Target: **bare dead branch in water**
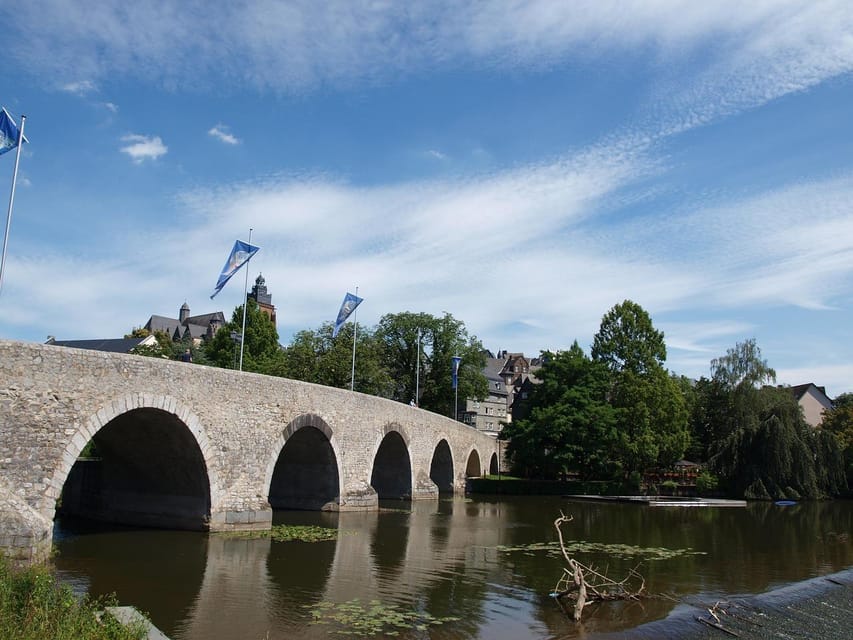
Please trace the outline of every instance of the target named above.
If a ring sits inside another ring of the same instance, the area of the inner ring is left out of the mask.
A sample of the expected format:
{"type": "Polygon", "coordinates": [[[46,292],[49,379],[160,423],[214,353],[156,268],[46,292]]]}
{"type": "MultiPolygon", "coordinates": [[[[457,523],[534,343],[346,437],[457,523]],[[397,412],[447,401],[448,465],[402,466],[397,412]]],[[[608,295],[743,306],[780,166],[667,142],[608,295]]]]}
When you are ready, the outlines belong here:
{"type": "Polygon", "coordinates": [[[594,567],[585,565],[570,556],[565,546],[561,526],[573,520],[573,516],[567,516],[561,512],[560,517],[555,520],[554,524],[556,528],[562,555],[567,565],[552,594],[560,606],[569,615],[561,600],[566,598],[574,601],[572,617],[576,622],[581,619],[584,607],[594,602],[618,600],[638,600],[646,595],[644,578],[634,566],[622,580],[614,580],[607,576],[606,572],[601,572],[594,567]]]}

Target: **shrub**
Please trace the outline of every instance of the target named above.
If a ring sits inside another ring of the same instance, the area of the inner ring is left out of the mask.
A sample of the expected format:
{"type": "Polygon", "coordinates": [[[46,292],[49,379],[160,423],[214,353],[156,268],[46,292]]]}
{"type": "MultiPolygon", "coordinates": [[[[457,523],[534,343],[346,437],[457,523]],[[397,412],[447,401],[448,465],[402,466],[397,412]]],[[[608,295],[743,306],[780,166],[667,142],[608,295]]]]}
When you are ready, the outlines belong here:
{"type": "Polygon", "coordinates": [[[673,480],[666,480],[660,485],[666,495],[674,495],[677,491],[679,486],[677,482],[673,480]]]}
{"type": "Polygon", "coordinates": [[[696,485],[697,493],[701,496],[711,495],[716,494],[719,486],[719,481],[716,476],[707,471],[703,471],[696,477],[696,485]]]}
{"type": "Polygon", "coordinates": [[[0,554],[0,638],[14,638],[18,640],[43,640],[49,638],[53,640],[141,640],[148,634],[141,623],[125,626],[108,615],[103,615],[100,621],[95,614],[114,602],[107,600],[78,599],[67,585],[59,584],[52,573],[44,567],[31,567],[16,571],[0,554]]]}

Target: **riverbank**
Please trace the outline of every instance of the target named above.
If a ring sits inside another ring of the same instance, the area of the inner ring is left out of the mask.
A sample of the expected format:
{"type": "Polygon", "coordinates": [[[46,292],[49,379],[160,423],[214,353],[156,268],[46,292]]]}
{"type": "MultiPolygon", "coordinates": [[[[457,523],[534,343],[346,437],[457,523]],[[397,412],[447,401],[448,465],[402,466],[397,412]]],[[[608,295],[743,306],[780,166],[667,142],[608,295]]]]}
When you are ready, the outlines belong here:
{"type": "Polygon", "coordinates": [[[769,638],[785,638],[789,640],[849,640],[853,626],[853,567],[844,571],[792,584],[758,595],[728,597],[719,601],[691,601],[679,604],[667,618],[646,624],[626,632],[595,635],[596,640],[710,640],[735,637],[744,640],[763,640],[769,638]]]}

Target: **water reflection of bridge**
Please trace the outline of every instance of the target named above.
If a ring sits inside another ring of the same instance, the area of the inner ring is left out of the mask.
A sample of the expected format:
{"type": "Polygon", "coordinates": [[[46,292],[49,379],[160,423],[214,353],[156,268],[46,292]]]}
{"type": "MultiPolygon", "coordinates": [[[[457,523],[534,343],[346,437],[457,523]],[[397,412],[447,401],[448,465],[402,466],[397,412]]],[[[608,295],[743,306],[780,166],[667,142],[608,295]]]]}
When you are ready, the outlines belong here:
{"type": "MultiPolygon", "coordinates": [[[[338,520],[341,534],[336,542],[312,543],[278,543],[265,540],[237,540],[215,535],[210,536],[204,576],[186,624],[181,629],[182,637],[192,640],[215,637],[266,638],[327,637],[326,631],[309,626],[310,616],[304,605],[307,590],[314,602],[344,603],[356,599],[366,604],[373,599],[411,609],[413,600],[424,602],[434,597],[456,598],[447,588],[447,576],[455,576],[457,588],[467,588],[466,606],[471,607],[471,590],[480,591],[478,600],[483,600],[488,582],[498,580],[497,547],[502,527],[496,526],[497,506],[489,503],[470,503],[458,499],[427,503],[412,503],[412,511],[327,514],[318,514],[317,522],[338,520]],[[407,526],[395,523],[394,519],[408,520],[407,526]]],[[[470,609],[470,618],[453,626],[476,624],[477,609],[470,609]]]]}

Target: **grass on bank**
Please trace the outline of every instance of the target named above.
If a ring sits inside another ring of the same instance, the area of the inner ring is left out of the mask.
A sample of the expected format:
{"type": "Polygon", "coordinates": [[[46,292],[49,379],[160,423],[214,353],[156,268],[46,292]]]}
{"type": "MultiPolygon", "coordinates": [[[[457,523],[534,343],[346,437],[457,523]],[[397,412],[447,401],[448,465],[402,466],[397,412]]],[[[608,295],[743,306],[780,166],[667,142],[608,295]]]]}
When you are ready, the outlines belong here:
{"type": "Polygon", "coordinates": [[[106,613],[99,619],[95,614],[116,603],[106,599],[77,598],[68,585],[61,585],[52,573],[43,565],[20,569],[13,568],[9,562],[0,555],[0,638],[20,640],[141,640],[148,634],[141,622],[125,626],[106,613]]]}

